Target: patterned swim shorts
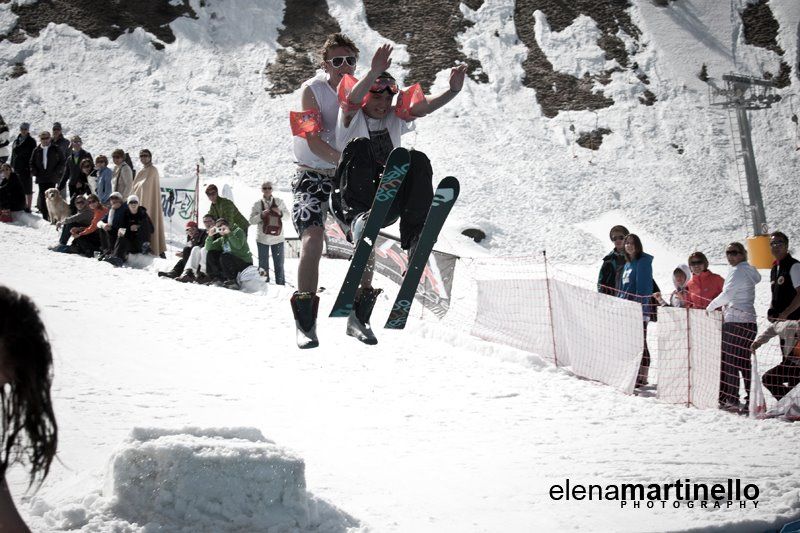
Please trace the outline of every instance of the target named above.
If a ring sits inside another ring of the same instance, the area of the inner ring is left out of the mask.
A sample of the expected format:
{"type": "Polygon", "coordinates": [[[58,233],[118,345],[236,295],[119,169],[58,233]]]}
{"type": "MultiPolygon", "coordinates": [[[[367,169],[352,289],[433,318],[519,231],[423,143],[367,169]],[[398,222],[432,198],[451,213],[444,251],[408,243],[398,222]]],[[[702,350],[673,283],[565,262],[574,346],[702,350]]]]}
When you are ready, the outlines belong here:
{"type": "Polygon", "coordinates": [[[302,237],[304,230],[310,227],[324,227],[325,220],[330,196],[333,190],[333,178],[310,170],[300,169],[291,183],[294,197],[292,212],[292,220],[298,235],[302,237]]]}

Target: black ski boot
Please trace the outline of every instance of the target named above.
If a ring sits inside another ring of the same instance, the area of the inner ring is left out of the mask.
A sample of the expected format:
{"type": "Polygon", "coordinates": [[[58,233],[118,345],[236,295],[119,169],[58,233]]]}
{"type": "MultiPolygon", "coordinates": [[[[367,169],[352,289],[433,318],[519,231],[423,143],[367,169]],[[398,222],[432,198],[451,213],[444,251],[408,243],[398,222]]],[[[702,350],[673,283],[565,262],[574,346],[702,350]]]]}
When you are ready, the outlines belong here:
{"type": "Polygon", "coordinates": [[[378,296],[382,291],[382,289],[371,289],[358,289],[352,310],[348,318],[347,331],[347,335],[352,336],[369,345],[374,345],[378,342],[372,330],[369,322],[371,314],[378,296]]]}
{"type": "Polygon", "coordinates": [[[302,349],[314,348],[319,346],[319,342],[316,333],[316,321],[319,302],[319,298],[314,292],[295,292],[290,300],[297,328],[296,339],[298,347],[302,349]]]}

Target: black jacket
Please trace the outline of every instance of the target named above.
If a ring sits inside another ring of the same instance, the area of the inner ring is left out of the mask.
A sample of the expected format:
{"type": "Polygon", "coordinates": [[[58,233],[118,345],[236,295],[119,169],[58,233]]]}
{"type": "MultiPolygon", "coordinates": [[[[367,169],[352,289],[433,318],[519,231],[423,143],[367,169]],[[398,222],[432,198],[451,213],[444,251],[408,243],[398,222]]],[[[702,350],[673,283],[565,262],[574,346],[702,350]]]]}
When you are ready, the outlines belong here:
{"type": "Polygon", "coordinates": [[[36,147],[36,141],[29,135],[23,137],[19,134],[12,145],[12,153],[10,163],[15,172],[26,177],[30,175],[30,164],[31,156],[36,147]]]}
{"type": "Polygon", "coordinates": [[[138,240],[139,245],[149,241],[153,228],[152,224],[148,215],[146,208],[140,206],[135,214],[131,212],[127,207],[120,218],[119,228],[124,228],[126,231],[125,237],[134,241],[138,240]],[[136,225],[138,230],[134,231],[131,228],[136,225]]]}
{"type": "Polygon", "coordinates": [[[51,144],[47,153],[47,168],[43,168],[43,149],[41,145],[37,146],[34,150],[31,157],[30,162],[31,175],[35,177],[36,184],[58,184],[63,174],[64,162],[64,158],[59,148],[51,144]]]}
{"type": "Polygon", "coordinates": [[[92,161],[92,168],[94,168],[92,154],[82,149],[78,152],[68,151],[63,175],[57,189],[62,190],[68,183],[70,196],[74,196],[77,193],[84,193],[89,192],[87,177],[81,172],[80,163],[85,159],[92,161]],[[77,186],[80,182],[83,186],[79,188],[77,186]]]}
{"type": "Polygon", "coordinates": [[[615,252],[617,250],[613,250],[603,258],[603,262],[599,273],[597,286],[598,292],[611,295],[616,296],[620,287],[620,280],[626,261],[624,253],[620,254],[615,252]]]}
{"type": "Polygon", "coordinates": [[[0,179],[0,209],[8,209],[12,211],[20,211],[24,209],[26,205],[25,199],[25,195],[22,183],[19,177],[16,173],[12,172],[8,179],[0,179]]]}
{"type": "MultiPolygon", "coordinates": [[[[776,317],[782,313],[790,304],[794,298],[797,292],[793,284],[790,274],[791,266],[799,262],[788,253],[785,258],[779,262],[776,261],[771,268],[770,276],[771,290],[772,296],[770,308],[768,312],[768,317],[776,317]]],[[[787,317],[791,320],[796,320],[800,319],[800,309],[797,309],[787,317]]]]}

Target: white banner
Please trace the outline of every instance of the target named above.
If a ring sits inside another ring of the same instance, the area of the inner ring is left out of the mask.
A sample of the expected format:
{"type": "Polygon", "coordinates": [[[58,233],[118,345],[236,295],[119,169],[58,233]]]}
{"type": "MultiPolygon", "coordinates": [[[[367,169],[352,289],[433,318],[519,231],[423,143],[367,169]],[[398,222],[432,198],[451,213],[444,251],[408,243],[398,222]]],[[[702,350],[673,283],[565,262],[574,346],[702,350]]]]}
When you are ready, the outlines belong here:
{"type": "Polygon", "coordinates": [[[197,205],[196,176],[181,178],[160,178],[162,209],[167,237],[182,243],[185,239],[185,226],[188,221],[197,219],[197,205]]]}

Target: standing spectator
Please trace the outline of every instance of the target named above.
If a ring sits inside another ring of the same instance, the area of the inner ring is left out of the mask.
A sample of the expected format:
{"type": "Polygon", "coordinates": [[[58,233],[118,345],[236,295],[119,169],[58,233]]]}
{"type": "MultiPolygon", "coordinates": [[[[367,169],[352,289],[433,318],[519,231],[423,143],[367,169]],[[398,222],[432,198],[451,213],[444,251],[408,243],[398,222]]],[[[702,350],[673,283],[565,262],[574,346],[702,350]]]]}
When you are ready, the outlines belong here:
{"type": "Polygon", "coordinates": [[[29,135],[30,124],[24,121],[20,126],[20,132],[13,144],[11,159],[11,164],[14,170],[20,178],[26,195],[26,204],[25,211],[30,213],[31,211],[33,188],[30,166],[31,157],[36,146],[36,141],[29,135]]]}
{"type": "Polygon", "coordinates": [[[0,165],[0,221],[5,222],[11,222],[11,212],[24,210],[25,206],[25,197],[23,185],[17,174],[13,170],[10,164],[4,163],[0,165]]]}
{"type": "Polygon", "coordinates": [[[152,155],[149,149],[142,149],[139,155],[143,167],[137,174],[132,186],[132,194],[137,196],[150,215],[153,230],[150,236],[150,249],[152,254],[164,258],[166,250],[165,226],[164,226],[159,172],[152,162],[152,155]]]}
{"type": "Polygon", "coordinates": [[[120,149],[115,149],[112,153],[112,157],[115,167],[112,173],[112,184],[111,186],[112,192],[119,192],[123,198],[127,198],[131,191],[133,180],[133,173],[132,169],[125,160],[125,152],[120,149]]]}
{"type": "Polygon", "coordinates": [[[691,277],[691,272],[687,264],[680,264],[673,270],[673,281],[674,289],[671,294],[668,302],[663,299],[661,292],[657,292],[653,295],[660,305],[665,306],[678,307],[680,308],[687,307],[686,302],[688,296],[688,292],[686,288],[686,284],[691,277]]]}
{"type": "Polygon", "coordinates": [[[780,320],[772,323],[752,344],[753,353],[775,335],[779,336],[782,355],[782,362],[768,371],[762,377],[762,382],[778,402],[800,383],[800,347],[798,343],[800,339],[800,320],[780,320]]]}
{"type": "Polygon", "coordinates": [[[9,147],[10,143],[9,138],[10,138],[8,126],[0,114],[0,164],[5,163],[9,159],[11,151],[9,147]]]}
{"type": "Polygon", "coordinates": [[[102,154],[96,157],[94,175],[96,182],[95,190],[94,193],[97,194],[103,204],[108,206],[111,193],[114,192],[112,188],[112,171],[108,167],[108,160],[106,156],[102,154]]]}
{"type": "Polygon", "coordinates": [[[693,253],[689,256],[688,260],[692,273],[692,277],[687,284],[687,307],[698,309],[706,309],[708,303],[722,292],[724,283],[724,279],[720,276],[708,270],[709,263],[705,255],[698,251],[693,253]]]}
{"type": "Polygon", "coordinates": [[[88,182],[84,177],[89,175],[93,169],[93,159],[91,154],[82,148],[82,140],[80,136],[76,135],[72,137],[70,147],[67,154],[64,173],[58,187],[60,191],[64,190],[65,186],[69,185],[69,198],[72,199],[77,194],[84,194],[89,193],[88,182]],[[89,163],[89,172],[85,172],[83,165],[87,159],[89,163]],[[77,190],[73,186],[78,186],[77,190]]]}
{"type": "Polygon", "coordinates": [[[642,387],[648,384],[650,357],[647,341],[647,326],[652,315],[651,304],[651,298],[654,292],[653,287],[652,266],[653,256],[644,253],[640,238],[634,234],[630,234],[625,238],[624,245],[627,260],[622,277],[620,297],[638,302],[642,305],[643,313],[643,324],[644,342],[642,359],[635,387],[642,387]]]}
{"type": "Polygon", "coordinates": [[[80,171],[74,178],[70,178],[68,183],[70,192],[70,207],[73,215],[75,211],[74,203],[77,196],[84,196],[88,194],[93,194],[90,189],[89,181],[90,177],[89,177],[93,170],[93,165],[90,159],[84,159],[80,164],[80,171]]]}
{"type": "Polygon", "coordinates": [[[195,278],[195,270],[186,267],[192,253],[195,248],[203,248],[207,235],[207,231],[199,229],[195,221],[190,220],[186,224],[186,244],[182,250],[176,254],[180,258],[171,271],[165,272],[158,272],[158,277],[168,277],[172,279],[177,278],[188,271],[191,278],[195,278]]]}
{"type": "Polygon", "coordinates": [[[740,373],[744,382],[746,396],[745,403],[749,403],[751,369],[750,352],[751,345],[756,337],[757,329],[754,304],[755,298],[755,285],[761,281],[761,274],[747,262],[747,253],[745,248],[740,242],[731,242],[726,249],[726,256],[731,268],[725,280],[721,293],[708,304],[707,310],[712,311],[724,307],[722,334],[721,369],[719,402],[722,407],[739,407],[739,385],[740,373]]]}
{"type": "Polygon", "coordinates": [[[70,216],[57,224],[57,230],[61,231],[58,245],[50,248],[52,250],[62,252],[69,252],[67,244],[72,233],[72,228],[78,228],[82,229],[90,225],[94,214],[85,197],[79,196],[75,198],[76,214],[70,216]]]}
{"type": "Polygon", "coordinates": [[[788,250],[789,238],[783,233],[778,231],[771,234],[770,239],[771,252],[775,260],[771,269],[770,276],[772,298],[770,307],[768,311],[768,317],[772,320],[776,319],[784,320],[788,319],[795,320],[800,319],[800,262],[791,256],[788,250]]]}
{"type": "Polygon", "coordinates": [[[251,211],[250,223],[256,225],[256,239],[257,243],[259,267],[266,272],[266,281],[269,282],[269,256],[271,251],[275,269],[275,281],[277,285],[285,285],[284,268],[284,243],[285,239],[282,226],[277,234],[270,234],[266,232],[267,219],[271,211],[278,217],[282,217],[286,211],[286,207],[283,201],[272,194],[273,190],[272,182],[267,181],[262,184],[262,199],[255,202],[251,211]]]}
{"type": "Polygon", "coordinates": [[[50,394],[52,379],[52,353],[47,334],[36,307],[30,299],[0,285],[0,391],[3,391],[0,412],[3,422],[0,426],[0,525],[5,532],[28,532],[28,528],[16,510],[6,482],[6,473],[10,464],[23,459],[29,463],[31,486],[39,478],[40,482],[46,478],[57,449],[58,431],[50,394]]]}
{"type": "Polygon", "coordinates": [[[107,213],[108,209],[99,202],[99,198],[95,195],[88,195],[87,202],[92,212],[92,219],[89,226],[84,228],[72,228],[70,231],[74,238],[70,250],[71,253],[77,253],[85,256],[91,258],[95,252],[100,250],[100,238],[97,225],[107,213]]]}
{"type": "Polygon", "coordinates": [[[319,344],[316,334],[316,313],[319,303],[317,294],[320,262],[323,248],[324,221],[333,185],[333,177],[341,155],[336,146],[336,127],[339,109],[337,88],[343,77],[354,73],[359,51],[354,42],[343,33],[335,33],[328,36],[322,47],[320,65],[326,75],[307,79],[301,86],[299,116],[306,117],[307,127],[300,131],[293,128],[293,156],[298,165],[292,181],[294,200],[292,212],[293,223],[301,240],[301,247],[297,276],[297,292],[292,296],[291,305],[296,320],[298,344],[303,348],[313,348],[319,344]]]}
{"type": "Polygon", "coordinates": [[[223,218],[231,222],[231,224],[243,230],[246,237],[249,224],[248,220],[238,209],[232,201],[219,195],[218,190],[216,185],[210,184],[205,190],[207,196],[212,204],[210,208],[209,213],[218,220],[223,218]]]}
{"type": "Polygon", "coordinates": [[[109,198],[109,210],[97,225],[101,244],[100,248],[102,259],[111,254],[117,241],[118,233],[122,223],[124,211],[127,211],[127,207],[120,193],[114,191],[109,198]]]}
{"type": "Polygon", "coordinates": [[[150,241],[151,223],[146,208],[140,205],[138,197],[131,195],[127,200],[127,209],[121,211],[121,219],[117,233],[117,238],[112,252],[103,259],[117,267],[121,266],[126,261],[130,253],[144,253],[150,241]]]}
{"type": "Polygon", "coordinates": [[[209,263],[214,262],[215,266],[214,270],[220,274],[224,286],[228,288],[237,289],[239,288],[236,278],[239,273],[252,264],[252,257],[244,231],[240,227],[232,226],[225,218],[218,218],[215,227],[209,230],[209,236],[220,234],[220,239],[206,239],[205,246],[209,253],[208,258],[209,263]],[[211,251],[218,251],[222,254],[215,256],[211,255],[211,251]]]}
{"type": "Polygon", "coordinates": [[[40,143],[33,151],[30,162],[30,173],[34,177],[38,186],[37,207],[45,220],[49,221],[49,215],[45,199],[44,192],[48,189],[55,187],[63,173],[64,157],[60,149],[51,145],[51,134],[47,131],[43,131],[39,133],[40,143]]]}
{"type": "Polygon", "coordinates": [[[52,144],[59,149],[65,161],[68,156],[70,148],[70,142],[63,136],[62,129],[60,122],[54,122],[52,129],[53,134],[52,137],[52,144]]]}
{"type": "Polygon", "coordinates": [[[597,286],[598,292],[615,296],[617,295],[620,287],[622,274],[626,261],[624,246],[625,237],[630,233],[623,225],[617,225],[612,227],[609,233],[610,239],[614,245],[614,249],[603,258],[603,262],[599,273],[597,286]]]}

